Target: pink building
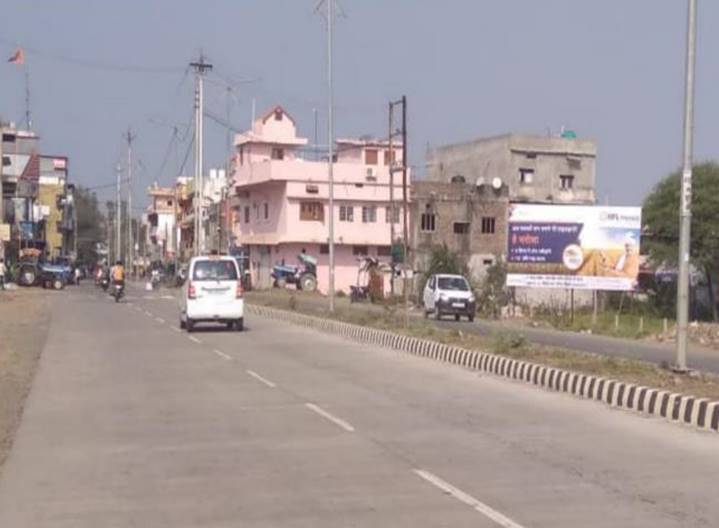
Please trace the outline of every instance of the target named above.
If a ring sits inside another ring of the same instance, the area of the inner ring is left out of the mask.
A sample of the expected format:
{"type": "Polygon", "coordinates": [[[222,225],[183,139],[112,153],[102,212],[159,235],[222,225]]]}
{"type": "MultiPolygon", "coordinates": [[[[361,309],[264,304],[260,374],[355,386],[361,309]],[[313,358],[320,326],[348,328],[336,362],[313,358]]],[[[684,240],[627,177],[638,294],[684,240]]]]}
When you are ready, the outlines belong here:
{"type": "MultiPolygon", "coordinates": [[[[249,249],[252,280],[256,287],[271,287],[270,273],[275,263],[297,264],[297,254],[303,250],[318,259],[318,281],[320,291],[326,292],[328,287],[328,161],[313,161],[302,152],[308,141],[298,136],[295,120],[278,105],[255,121],[251,130],[236,136],[233,181],[239,199],[234,212],[234,230],[238,242],[249,249]]],[[[377,257],[383,262],[389,263],[391,242],[389,164],[391,158],[387,142],[374,140],[337,140],[334,168],[335,288],[349,293],[349,286],[357,281],[358,256],[366,255],[377,257]]],[[[394,197],[395,201],[395,240],[402,234],[401,213],[402,185],[400,173],[395,173],[394,197]]],[[[401,146],[393,145],[395,159],[401,160],[401,146]]]]}

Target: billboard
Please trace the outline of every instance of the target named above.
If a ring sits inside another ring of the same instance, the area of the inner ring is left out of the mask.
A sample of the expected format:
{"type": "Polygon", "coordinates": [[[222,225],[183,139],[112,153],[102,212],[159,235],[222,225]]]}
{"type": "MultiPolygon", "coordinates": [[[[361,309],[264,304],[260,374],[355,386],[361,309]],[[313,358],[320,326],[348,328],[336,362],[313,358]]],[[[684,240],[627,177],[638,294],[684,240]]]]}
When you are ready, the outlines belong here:
{"type": "Polygon", "coordinates": [[[507,286],[542,288],[563,288],[626,291],[636,289],[639,266],[639,256],[641,225],[641,207],[578,206],[569,205],[512,204],[509,208],[507,258],[508,267],[507,286]]]}

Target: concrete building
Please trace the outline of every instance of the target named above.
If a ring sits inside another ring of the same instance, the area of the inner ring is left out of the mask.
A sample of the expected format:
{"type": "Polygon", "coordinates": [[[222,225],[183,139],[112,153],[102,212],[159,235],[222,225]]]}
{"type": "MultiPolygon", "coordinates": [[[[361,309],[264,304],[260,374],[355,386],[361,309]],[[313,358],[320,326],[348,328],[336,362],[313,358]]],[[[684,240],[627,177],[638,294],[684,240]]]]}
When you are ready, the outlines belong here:
{"type": "Polygon", "coordinates": [[[471,273],[480,280],[487,268],[506,255],[508,210],[509,204],[508,187],[504,185],[494,187],[489,184],[477,185],[459,182],[415,181],[412,185],[412,190],[410,212],[412,232],[414,263],[414,269],[421,273],[426,270],[433,249],[444,244],[452,251],[458,254],[467,262],[471,273]]]}
{"type": "Polygon", "coordinates": [[[481,139],[434,148],[428,154],[427,176],[429,180],[446,182],[459,181],[471,184],[491,183],[497,177],[508,187],[510,200],[523,202],[589,204],[595,203],[595,170],[597,151],[595,141],[570,137],[549,137],[509,134],[501,136],[481,139]]]}
{"type": "Polygon", "coordinates": [[[68,158],[64,156],[48,156],[39,153],[39,136],[31,131],[21,130],[12,125],[2,126],[3,177],[3,217],[0,221],[11,225],[11,239],[7,244],[15,255],[22,249],[33,248],[41,250],[50,258],[71,254],[74,246],[75,214],[72,185],[68,185],[68,158]]]}
{"type": "MultiPolygon", "coordinates": [[[[238,200],[234,205],[234,234],[237,245],[242,245],[248,250],[251,276],[254,286],[269,287],[271,283],[270,273],[275,263],[295,264],[302,249],[318,259],[318,285],[321,292],[328,288],[328,221],[330,213],[334,216],[335,234],[335,287],[346,292],[357,279],[358,257],[365,255],[375,256],[386,262],[390,260],[390,180],[389,167],[392,157],[387,142],[370,139],[338,140],[334,168],[335,211],[328,211],[328,162],[304,158],[302,149],[307,143],[306,139],[298,136],[295,121],[282,107],[276,106],[254,122],[251,130],[236,136],[232,180],[238,200]]],[[[402,233],[400,209],[395,208],[395,233],[402,233]]],[[[401,178],[397,178],[394,188],[394,198],[400,200],[402,195],[401,178]]],[[[394,144],[394,159],[401,161],[401,145],[394,144]]]]}
{"type": "Polygon", "coordinates": [[[53,156],[39,155],[39,187],[37,204],[41,207],[41,217],[44,222],[44,229],[47,254],[51,257],[65,255],[71,252],[72,238],[74,230],[74,209],[73,188],[67,184],[68,170],[68,159],[64,156],[53,156]]]}
{"type": "Polygon", "coordinates": [[[176,202],[176,189],[172,187],[161,187],[156,183],[146,191],[151,201],[146,210],[146,246],[148,250],[148,257],[153,261],[174,258],[175,250],[175,241],[176,217],[178,213],[178,206],[176,202]]]}

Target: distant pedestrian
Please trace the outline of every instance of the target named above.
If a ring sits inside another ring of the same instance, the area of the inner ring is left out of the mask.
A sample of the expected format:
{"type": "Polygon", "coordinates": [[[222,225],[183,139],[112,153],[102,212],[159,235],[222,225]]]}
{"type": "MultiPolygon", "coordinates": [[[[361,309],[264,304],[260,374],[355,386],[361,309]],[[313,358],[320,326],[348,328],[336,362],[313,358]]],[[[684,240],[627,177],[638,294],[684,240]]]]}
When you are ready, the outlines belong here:
{"type": "Polygon", "coordinates": [[[5,290],[5,283],[6,269],[7,269],[3,258],[0,258],[0,290],[5,290]]]}

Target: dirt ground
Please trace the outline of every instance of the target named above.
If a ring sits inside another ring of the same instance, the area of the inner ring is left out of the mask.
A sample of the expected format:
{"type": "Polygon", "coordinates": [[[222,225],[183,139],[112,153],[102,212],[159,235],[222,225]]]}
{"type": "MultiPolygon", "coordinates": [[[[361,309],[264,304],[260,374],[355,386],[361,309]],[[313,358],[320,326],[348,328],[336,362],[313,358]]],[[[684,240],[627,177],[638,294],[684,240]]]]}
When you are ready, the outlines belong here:
{"type": "Polygon", "coordinates": [[[47,293],[40,289],[28,288],[12,291],[0,291],[0,470],[10,450],[15,432],[20,422],[24,404],[30,389],[38,363],[48,335],[50,316],[47,293]]]}

